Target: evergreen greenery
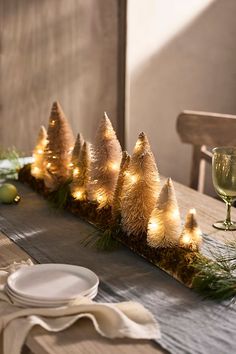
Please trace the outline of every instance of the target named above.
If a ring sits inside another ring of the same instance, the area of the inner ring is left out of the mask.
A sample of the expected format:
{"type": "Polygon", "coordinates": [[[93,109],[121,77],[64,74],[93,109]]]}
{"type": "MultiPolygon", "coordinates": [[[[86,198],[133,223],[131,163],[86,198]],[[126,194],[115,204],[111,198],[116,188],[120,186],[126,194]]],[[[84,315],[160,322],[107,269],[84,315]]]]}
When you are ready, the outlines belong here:
{"type": "Polygon", "coordinates": [[[19,169],[21,168],[21,164],[19,158],[20,158],[20,154],[16,149],[15,147],[11,147],[13,148],[4,149],[0,148],[0,160],[8,160],[10,167],[1,167],[1,163],[0,166],[0,179],[17,179],[19,169]]]}

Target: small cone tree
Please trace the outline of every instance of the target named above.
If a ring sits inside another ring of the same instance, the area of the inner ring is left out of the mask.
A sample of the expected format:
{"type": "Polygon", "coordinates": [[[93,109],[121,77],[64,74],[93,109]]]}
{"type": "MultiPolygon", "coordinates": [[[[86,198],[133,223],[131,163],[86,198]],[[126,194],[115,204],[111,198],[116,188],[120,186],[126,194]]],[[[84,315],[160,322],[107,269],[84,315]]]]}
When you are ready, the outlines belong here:
{"type": "Polygon", "coordinates": [[[187,249],[194,251],[198,251],[201,245],[202,241],[201,231],[198,225],[196,217],[196,210],[194,209],[190,209],[186,216],[186,219],[184,227],[181,235],[179,241],[179,245],[184,248],[187,249]]]}
{"type": "Polygon", "coordinates": [[[43,179],[44,177],[45,168],[44,153],[45,148],[48,142],[47,139],[47,133],[44,127],[45,126],[41,126],[38,136],[37,141],[37,143],[33,151],[33,155],[34,161],[31,166],[31,173],[35,178],[39,179],[43,179]]]}
{"type": "Polygon", "coordinates": [[[104,116],[101,121],[98,128],[95,141],[94,150],[94,162],[92,163],[91,176],[91,180],[89,196],[89,200],[96,200],[98,204],[98,208],[100,209],[107,206],[112,204],[114,192],[118,176],[121,159],[121,148],[115,132],[109,119],[104,112],[104,116]]]}
{"type": "Polygon", "coordinates": [[[126,173],[121,200],[121,212],[124,231],[130,234],[137,236],[142,234],[147,231],[147,226],[151,213],[154,208],[160,188],[160,181],[158,172],[153,154],[152,154],[148,140],[145,134],[141,133],[136,143],[132,157],[126,173]]]}
{"type": "Polygon", "coordinates": [[[130,156],[125,150],[122,154],[122,158],[120,166],[120,169],[114,194],[113,198],[112,209],[112,217],[114,223],[117,219],[118,219],[121,214],[121,199],[123,188],[125,176],[126,173],[130,162],[130,156]]]}
{"type": "Polygon", "coordinates": [[[74,168],[74,172],[77,168],[76,173],[73,174],[73,180],[71,184],[71,193],[74,198],[78,200],[86,200],[87,198],[89,179],[89,175],[91,159],[91,152],[90,145],[86,142],[84,142],[80,153],[79,160],[76,167],[74,168]]]}
{"type": "Polygon", "coordinates": [[[151,214],[150,221],[149,219],[148,227],[147,242],[149,246],[154,247],[172,247],[177,245],[179,238],[181,230],[181,222],[179,210],[174,188],[173,184],[170,178],[169,178],[164,185],[161,190],[155,207],[151,214]]]}
{"type": "Polygon", "coordinates": [[[74,140],[72,132],[68,122],[58,102],[54,102],[52,107],[51,114],[49,119],[48,134],[48,143],[45,150],[45,165],[46,173],[45,171],[44,181],[47,188],[51,191],[57,190],[60,186],[66,182],[70,176],[71,151],[73,150],[74,140]]]}
{"type": "Polygon", "coordinates": [[[78,163],[80,154],[84,141],[82,134],[78,133],[75,143],[72,153],[71,161],[72,167],[76,167],[78,163]]]}

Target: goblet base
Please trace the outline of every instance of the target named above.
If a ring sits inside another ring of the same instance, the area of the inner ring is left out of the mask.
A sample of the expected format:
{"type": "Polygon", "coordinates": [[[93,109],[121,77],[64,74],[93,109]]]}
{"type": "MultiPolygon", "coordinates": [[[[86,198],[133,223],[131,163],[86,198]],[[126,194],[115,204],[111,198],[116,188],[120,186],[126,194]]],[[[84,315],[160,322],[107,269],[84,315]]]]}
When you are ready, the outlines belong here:
{"type": "Polygon", "coordinates": [[[218,221],[216,222],[212,225],[214,228],[226,231],[232,231],[236,230],[236,222],[232,221],[230,223],[225,221],[218,221]]]}

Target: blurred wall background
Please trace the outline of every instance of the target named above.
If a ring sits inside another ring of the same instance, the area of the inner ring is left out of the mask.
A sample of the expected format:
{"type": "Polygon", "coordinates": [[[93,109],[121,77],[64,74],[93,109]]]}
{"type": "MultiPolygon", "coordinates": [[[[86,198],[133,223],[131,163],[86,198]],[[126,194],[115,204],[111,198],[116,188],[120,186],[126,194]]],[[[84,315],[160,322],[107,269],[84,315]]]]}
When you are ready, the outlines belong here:
{"type": "MultiPolygon", "coordinates": [[[[161,173],[183,183],[188,184],[190,175],[191,147],[181,143],[175,129],[176,119],[179,112],[186,109],[236,114],[236,23],[235,19],[236,7],[236,0],[128,0],[127,77],[126,138],[128,150],[132,149],[139,132],[144,131],[148,134],[161,173]]],[[[212,182],[208,181],[207,191],[210,187],[212,182]]],[[[210,181],[210,173],[207,177],[210,181]]]]}
{"type": "MultiPolygon", "coordinates": [[[[86,139],[92,140],[99,120],[105,109],[116,127],[118,118],[122,122],[123,118],[122,105],[122,96],[118,94],[119,87],[122,74],[119,70],[122,50],[121,36],[119,22],[123,17],[124,5],[125,1],[120,0],[3,0],[0,3],[0,51],[1,55],[0,70],[0,145],[7,147],[13,145],[28,154],[34,145],[39,126],[43,124],[47,125],[51,105],[54,100],[59,100],[64,111],[71,123],[75,134],[79,131],[83,132],[86,139]]],[[[122,125],[118,132],[122,138],[122,125]]]]}

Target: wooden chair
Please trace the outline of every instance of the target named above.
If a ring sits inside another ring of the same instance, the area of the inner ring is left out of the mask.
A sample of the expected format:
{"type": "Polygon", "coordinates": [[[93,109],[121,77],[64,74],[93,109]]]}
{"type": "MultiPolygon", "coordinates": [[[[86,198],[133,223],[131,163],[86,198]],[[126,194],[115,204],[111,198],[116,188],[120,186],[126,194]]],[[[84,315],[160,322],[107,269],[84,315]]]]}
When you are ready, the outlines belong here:
{"type": "Polygon", "coordinates": [[[183,143],[188,143],[193,145],[193,149],[190,184],[190,187],[203,193],[204,191],[205,172],[206,162],[211,163],[212,157],[212,153],[207,149],[219,146],[236,146],[236,115],[231,115],[193,111],[184,111],[177,117],[177,131],[183,143]]]}

